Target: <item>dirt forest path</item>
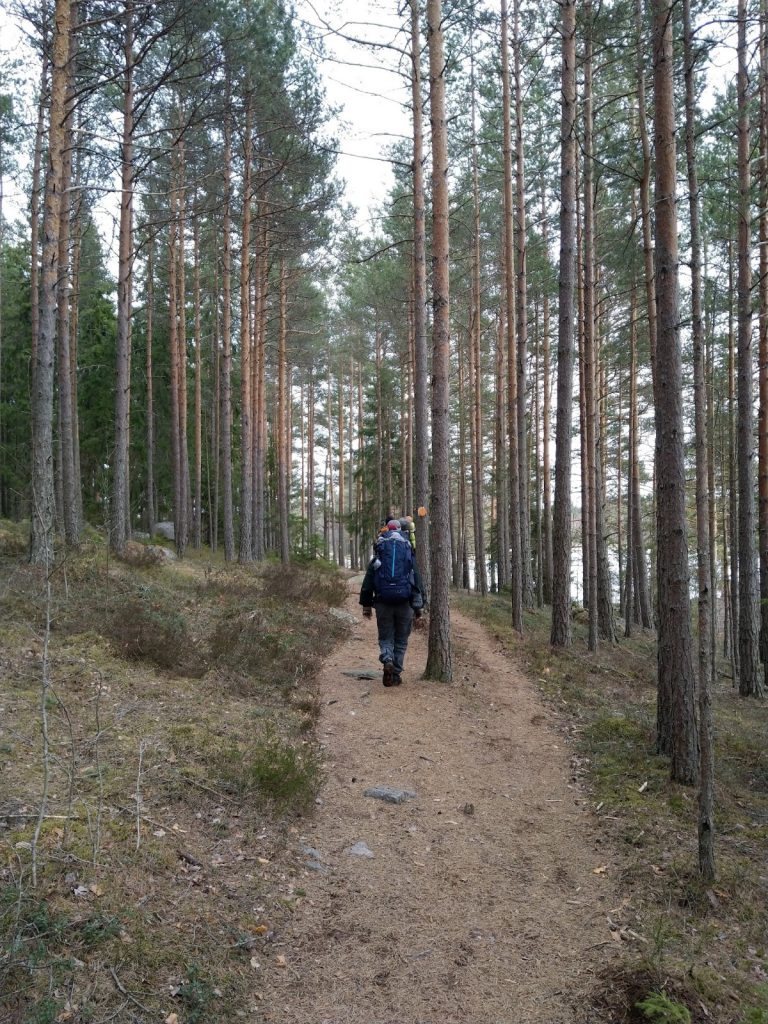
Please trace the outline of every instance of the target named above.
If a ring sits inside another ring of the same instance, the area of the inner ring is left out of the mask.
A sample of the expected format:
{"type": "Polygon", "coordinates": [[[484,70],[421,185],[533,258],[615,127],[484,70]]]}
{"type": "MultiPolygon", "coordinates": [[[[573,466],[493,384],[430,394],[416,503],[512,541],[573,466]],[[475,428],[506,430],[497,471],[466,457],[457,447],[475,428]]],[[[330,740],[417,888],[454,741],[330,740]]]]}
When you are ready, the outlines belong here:
{"type": "Polygon", "coordinates": [[[585,797],[570,780],[569,753],[552,714],[539,699],[534,687],[478,624],[452,611],[455,682],[449,686],[421,680],[426,660],[426,634],[412,633],[402,687],[383,688],[379,671],[375,621],[362,620],[356,599],[360,580],[352,580],[347,608],[360,619],[348,641],[325,663],[318,681],[323,708],[318,730],[327,761],[327,780],[317,814],[301,833],[307,868],[302,886],[306,893],[282,938],[287,969],[278,973],[264,1018],[283,1024],[576,1024],[596,1019],[585,1000],[597,969],[604,965],[613,945],[607,920],[616,895],[585,797]],[[410,790],[417,796],[394,806],[363,794],[378,784],[410,790]],[[349,852],[361,842],[373,856],[349,852]]]}

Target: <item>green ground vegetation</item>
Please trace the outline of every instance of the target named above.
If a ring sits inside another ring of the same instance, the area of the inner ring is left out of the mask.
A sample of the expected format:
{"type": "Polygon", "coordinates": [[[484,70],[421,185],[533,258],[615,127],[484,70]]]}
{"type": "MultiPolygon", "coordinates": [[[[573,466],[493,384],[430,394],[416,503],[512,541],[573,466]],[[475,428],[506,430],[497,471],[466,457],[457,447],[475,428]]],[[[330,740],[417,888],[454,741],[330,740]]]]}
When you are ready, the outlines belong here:
{"type": "Polygon", "coordinates": [[[337,570],[323,563],[288,568],[271,564],[239,568],[203,550],[178,563],[155,547],[131,542],[123,562],[109,556],[103,535],[89,533],[80,551],[65,556],[52,575],[50,604],[43,575],[25,563],[26,526],[0,521],[0,659],[2,663],[0,758],[5,785],[0,796],[0,1019],[24,1023],[177,1017],[180,1024],[230,1019],[241,1008],[259,1004],[259,976],[280,956],[280,923],[301,898],[300,824],[313,805],[323,778],[314,730],[321,703],[312,683],[320,662],[347,629],[328,609],[342,603],[348,590],[337,570]],[[42,730],[44,654],[48,618],[49,683],[44,698],[49,750],[44,816],[38,819],[45,785],[42,730]]]}

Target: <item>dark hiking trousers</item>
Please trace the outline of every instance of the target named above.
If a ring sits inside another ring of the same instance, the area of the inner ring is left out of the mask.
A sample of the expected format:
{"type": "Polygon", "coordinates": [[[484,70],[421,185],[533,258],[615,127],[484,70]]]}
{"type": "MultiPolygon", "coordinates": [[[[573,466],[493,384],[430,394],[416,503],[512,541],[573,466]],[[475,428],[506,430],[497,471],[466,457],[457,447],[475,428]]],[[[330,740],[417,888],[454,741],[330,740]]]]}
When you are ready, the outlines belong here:
{"type": "Polygon", "coordinates": [[[380,652],[380,659],[381,663],[392,662],[396,673],[402,673],[404,660],[413,619],[413,611],[408,600],[389,604],[379,603],[375,604],[380,652]]]}

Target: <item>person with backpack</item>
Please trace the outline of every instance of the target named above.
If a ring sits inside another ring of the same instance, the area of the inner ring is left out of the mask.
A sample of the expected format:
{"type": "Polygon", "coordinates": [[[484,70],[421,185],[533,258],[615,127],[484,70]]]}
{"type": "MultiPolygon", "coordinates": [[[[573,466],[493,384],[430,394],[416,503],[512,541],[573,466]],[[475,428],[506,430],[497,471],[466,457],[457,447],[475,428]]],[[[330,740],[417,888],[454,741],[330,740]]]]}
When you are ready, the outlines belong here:
{"type": "Polygon", "coordinates": [[[365,617],[370,618],[375,607],[380,651],[379,659],[383,665],[383,685],[389,687],[401,684],[404,661],[413,620],[421,616],[424,605],[423,586],[409,538],[402,533],[399,520],[390,520],[385,534],[380,534],[375,546],[374,556],[368,566],[360,593],[359,601],[365,617]]]}

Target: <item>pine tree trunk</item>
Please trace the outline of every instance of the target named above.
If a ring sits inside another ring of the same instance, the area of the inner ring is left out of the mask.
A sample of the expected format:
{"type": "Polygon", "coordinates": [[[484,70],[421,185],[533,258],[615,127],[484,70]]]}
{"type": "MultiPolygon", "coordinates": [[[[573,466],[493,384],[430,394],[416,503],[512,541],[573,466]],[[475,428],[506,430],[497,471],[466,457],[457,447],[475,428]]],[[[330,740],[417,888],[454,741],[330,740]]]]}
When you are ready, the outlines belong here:
{"type": "Polygon", "coordinates": [[[201,549],[202,539],[202,350],[200,254],[199,218],[195,213],[193,232],[194,258],[194,329],[195,351],[194,400],[194,485],[193,508],[193,545],[196,550],[201,549]]]}
{"type": "MultiPolygon", "coordinates": [[[[188,408],[187,361],[185,246],[186,232],[185,147],[182,135],[177,144],[178,178],[178,194],[177,203],[178,215],[176,285],[177,289],[176,310],[178,325],[176,339],[178,350],[178,385],[179,391],[178,404],[179,454],[179,502],[177,514],[176,541],[176,550],[179,557],[184,557],[189,539],[189,517],[191,502],[188,443],[188,408]]],[[[180,130],[185,118],[180,107],[179,112],[180,130]]]]}
{"type": "Polygon", "coordinates": [[[761,30],[760,37],[760,204],[759,238],[760,244],[759,333],[758,375],[759,383],[758,460],[758,503],[761,629],[761,658],[768,687],[768,2],[761,0],[760,17],[761,30]]]}
{"type": "Polygon", "coordinates": [[[656,418],[658,633],[658,747],[671,758],[671,776],[674,781],[692,785],[698,778],[699,752],[696,722],[695,679],[692,659],[686,510],[682,362],[679,334],[679,302],[676,197],[676,159],[672,30],[672,0],[653,0],[653,43],[656,215],[656,300],[658,319],[655,395],[656,418]]]}
{"type": "Polygon", "coordinates": [[[485,559],[485,545],[483,487],[483,441],[481,351],[481,307],[482,303],[481,280],[481,231],[476,129],[476,112],[474,58],[471,53],[471,108],[473,207],[473,234],[471,307],[469,344],[470,388],[470,412],[471,432],[473,520],[474,535],[475,589],[483,596],[487,595],[488,586],[485,559]]]}
{"type": "MultiPolygon", "coordinates": [[[[716,679],[718,610],[717,593],[717,505],[715,481],[715,430],[713,380],[713,350],[714,326],[705,329],[706,357],[706,387],[708,434],[708,487],[709,501],[708,506],[710,547],[711,599],[711,679],[716,679]]],[[[704,281],[707,277],[705,264],[704,281]]],[[[725,583],[725,574],[721,578],[725,583]]]]}
{"type": "Polygon", "coordinates": [[[147,529],[151,540],[155,530],[155,484],[154,465],[155,459],[154,380],[153,348],[154,336],[154,291],[153,268],[153,245],[151,240],[148,244],[146,278],[146,300],[147,304],[146,321],[146,463],[146,493],[147,529]]]}
{"type": "MultiPolygon", "coordinates": [[[[345,464],[344,441],[344,415],[345,411],[344,402],[343,365],[340,361],[338,380],[338,448],[339,454],[338,467],[338,564],[343,567],[346,565],[346,551],[344,522],[345,510],[345,464]]],[[[407,449],[404,441],[402,446],[403,452],[407,449]]]]}
{"type": "MultiPolygon", "coordinates": [[[[634,605],[633,582],[634,582],[636,554],[634,546],[634,470],[635,436],[636,383],[637,313],[637,293],[635,277],[633,273],[630,288],[629,341],[630,348],[628,414],[626,521],[626,562],[624,602],[625,637],[630,638],[632,631],[632,616],[634,605]]],[[[633,195],[633,213],[635,208],[633,195]]]]}
{"type": "MultiPolygon", "coordinates": [[[[543,595],[545,604],[552,605],[552,522],[550,448],[551,433],[550,420],[551,393],[550,354],[550,320],[549,295],[545,289],[543,300],[543,425],[543,574],[543,595]]],[[[545,253],[549,251],[548,224],[544,179],[542,175],[542,208],[541,212],[542,232],[542,242],[545,253]]]]}
{"type": "Polygon", "coordinates": [[[517,323],[515,282],[515,254],[511,122],[511,97],[509,49],[509,34],[507,0],[501,0],[501,37],[503,124],[503,156],[504,178],[503,207],[504,282],[506,301],[508,388],[507,422],[509,442],[509,469],[508,484],[510,499],[510,575],[513,628],[522,634],[523,618],[525,571],[522,562],[522,544],[523,515],[520,505],[519,423],[517,385],[518,379],[518,360],[515,334],[517,323]]]}
{"type": "Polygon", "coordinates": [[[133,80],[133,0],[126,0],[123,48],[124,56],[123,81],[123,113],[121,167],[121,185],[118,256],[116,380],[115,387],[115,441],[113,461],[113,479],[111,544],[116,554],[121,554],[130,535],[130,511],[128,505],[128,482],[130,394],[130,337],[132,308],[133,196],[134,179],[133,152],[134,85],[133,80]]]}
{"type": "Polygon", "coordinates": [[[738,535],[739,595],[739,693],[743,696],[764,697],[765,688],[759,657],[760,626],[755,519],[755,480],[753,394],[753,361],[751,287],[751,248],[749,100],[749,85],[747,71],[747,0],[738,0],[738,166],[739,192],[738,281],[738,464],[739,516],[738,535]]]}
{"type": "Polygon", "coordinates": [[[354,529],[354,524],[356,520],[356,509],[353,509],[353,492],[356,473],[355,446],[354,418],[355,402],[355,368],[354,359],[350,357],[349,372],[348,407],[347,406],[348,424],[347,434],[348,444],[348,505],[350,526],[349,530],[350,564],[352,568],[357,569],[361,567],[359,548],[359,535],[354,529]]]}
{"type": "Polygon", "coordinates": [[[557,403],[555,466],[555,489],[553,511],[552,646],[570,646],[572,642],[571,615],[571,443],[574,352],[576,224],[575,219],[576,191],[576,23],[575,0],[562,0],[562,17],[561,145],[559,303],[557,403]]]}
{"type": "Polygon", "coordinates": [[[535,586],[537,607],[541,608],[544,602],[543,593],[543,542],[541,501],[542,497],[541,475],[540,390],[541,381],[540,368],[540,332],[538,303],[536,303],[534,311],[535,338],[534,347],[534,392],[533,433],[535,488],[536,556],[535,586]]]}
{"type": "Polygon", "coordinates": [[[616,507],[617,551],[618,573],[617,579],[619,592],[619,619],[624,616],[624,598],[625,592],[624,585],[625,565],[624,540],[622,532],[622,497],[623,451],[622,443],[623,411],[623,383],[620,365],[617,365],[617,377],[618,405],[616,422],[617,432],[616,476],[617,488],[616,507]]]}
{"type": "Polygon", "coordinates": [[[458,408],[457,412],[458,422],[458,503],[457,516],[460,556],[456,563],[461,574],[458,578],[454,577],[454,585],[468,590],[470,585],[467,555],[467,504],[466,491],[467,471],[466,448],[466,395],[464,354],[459,335],[457,357],[458,375],[457,388],[458,408]]]}
{"type": "Polygon", "coordinates": [[[386,515],[384,504],[385,495],[384,490],[384,452],[382,378],[382,360],[381,333],[377,322],[375,329],[375,356],[376,378],[376,507],[375,514],[378,526],[382,517],[386,515]]]}
{"type": "Polygon", "coordinates": [[[231,107],[231,98],[227,81],[227,96],[224,120],[224,199],[222,245],[222,339],[220,442],[222,477],[224,546],[225,558],[227,562],[235,559],[233,512],[232,451],[232,411],[231,388],[232,361],[231,334],[231,204],[232,200],[231,107]]]}
{"type": "Polygon", "coordinates": [[[250,273],[253,141],[252,136],[252,99],[249,95],[246,104],[243,155],[243,186],[240,279],[240,347],[241,369],[241,405],[240,416],[241,438],[240,537],[239,541],[238,562],[243,564],[253,560],[252,532],[253,502],[253,464],[252,447],[253,441],[252,418],[253,413],[252,388],[252,344],[250,294],[250,273]]]}
{"type": "Polygon", "coordinates": [[[62,487],[62,523],[65,542],[68,547],[78,547],[79,539],[74,452],[74,420],[77,410],[73,407],[71,382],[72,376],[70,319],[71,279],[70,252],[71,192],[73,162],[72,153],[74,140],[73,123],[73,107],[76,16],[77,6],[73,3],[67,90],[63,131],[61,221],[58,248],[57,318],[59,435],[60,464],[62,487]]]}
{"type": "MultiPolygon", "coordinates": [[[[289,396],[287,358],[287,272],[284,256],[280,262],[279,299],[278,362],[277,372],[278,378],[277,428],[276,432],[278,460],[278,499],[279,541],[281,562],[286,566],[291,560],[289,527],[290,513],[290,435],[289,396]]],[[[329,472],[329,486],[332,493],[332,472],[329,472]]],[[[329,461],[331,458],[331,447],[329,443],[329,461]]]]}
{"type": "Polygon", "coordinates": [[[728,328],[728,454],[729,502],[730,592],[729,596],[731,621],[730,638],[730,653],[734,686],[738,686],[740,678],[740,645],[738,641],[740,613],[739,562],[738,552],[739,496],[737,477],[736,412],[736,336],[734,328],[734,320],[733,241],[729,239],[729,256],[728,263],[729,285],[728,289],[729,303],[728,328]]]}
{"type": "Polygon", "coordinates": [[[528,430],[526,414],[527,380],[527,263],[522,92],[520,57],[521,42],[519,18],[520,0],[513,0],[513,55],[514,79],[516,180],[515,185],[516,215],[515,247],[517,343],[516,364],[517,383],[516,387],[518,440],[517,444],[519,499],[521,582],[523,606],[529,608],[533,606],[533,584],[531,568],[531,533],[529,488],[530,464],[528,457],[528,430]]]}
{"type": "Polygon", "coordinates": [[[592,98],[592,12],[591,0],[586,0],[584,14],[587,25],[584,64],[583,122],[584,126],[583,217],[584,342],[584,389],[586,434],[581,437],[586,453],[586,498],[589,560],[588,617],[588,650],[596,651],[598,638],[598,582],[597,507],[599,500],[597,489],[596,403],[595,392],[596,367],[595,363],[594,228],[593,133],[592,98]]]}
{"type": "Polygon", "coordinates": [[[683,0],[685,80],[685,137],[691,240],[691,307],[692,321],[695,423],[697,556],[698,584],[698,637],[700,781],[698,805],[698,851],[700,872],[706,881],[713,881],[715,874],[714,845],[714,773],[711,695],[711,590],[707,455],[708,450],[704,329],[702,309],[701,256],[701,232],[699,218],[699,190],[695,154],[695,95],[694,62],[690,0],[683,0]]]}
{"type": "MultiPolygon", "coordinates": [[[[652,614],[649,594],[642,515],[638,450],[639,442],[639,425],[637,383],[638,368],[637,359],[638,318],[637,313],[637,288],[633,277],[630,295],[631,310],[630,315],[630,345],[631,349],[630,392],[630,433],[628,477],[631,481],[631,518],[628,510],[628,546],[630,528],[632,549],[631,574],[634,584],[634,592],[632,613],[634,620],[647,629],[652,628],[652,614]]],[[[637,209],[633,198],[633,212],[637,209]]],[[[631,565],[628,555],[628,572],[631,565]]]]}
{"type": "Polygon", "coordinates": [[[218,268],[215,268],[212,298],[214,306],[213,319],[213,328],[211,338],[211,361],[213,377],[213,383],[209,416],[210,420],[210,441],[208,462],[207,487],[210,513],[209,518],[209,545],[212,553],[218,551],[219,527],[219,503],[221,472],[221,357],[219,284],[218,268]],[[211,471],[211,461],[214,467],[211,471]]]}
{"type": "Polygon", "coordinates": [[[315,401],[314,369],[311,365],[309,371],[308,394],[307,452],[307,526],[309,551],[315,554],[315,468],[314,452],[315,444],[315,421],[314,417],[315,401]]]}
{"type": "Polygon", "coordinates": [[[45,195],[39,328],[33,368],[31,413],[32,427],[31,478],[32,505],[31,514],[30,562],[50,570],[54,560],[54,494],[52,424],[54,388],[55,321],[57,300],[58,248],[61,214],[65,106],[68,71],[71,0],[55,0],[48,147],[48,166],[45,195]]]}
{"type": "Polygon", "coordinates": [[[452,678],[449,591],[450,556],[450,525],[449,520],[450,486],[449,352],[450,338],[449,295],[449,214],[447,130],[445,106],[445,65],[443,41],[441,0],[427,0],[427,25],[430,78],[430,106],[432,145],[433,253],[432,258],[433,306],[432,415],[432,497],[430,538],[431,542],[431,582],[428,654],[425,677],[449,683],[452,678]]]}
{"type": "Polygon", "coordinates": [[[640,195],[648,332],[652,376],[655,380],[657,323],[654,260],[650,203],[650,187],[652,168],[650,144],[647,122],[645,78],[645,66],[647,58],[647,47],[643,29],[643,0],[636,0],[635,12],[637,65],[636,70],[636,79],[638,114],[638,123],[643,161],[640,188],[640,195]]]}
{"type": "Polygon", "coordinates": [[[584,274],[580,271],[583,265],[583,238],[581,204],[578,194],[578,150],[576,153],[577,198],[576,203],[577,305],[579,394],[579,445],[581,488],[580,508],[582,551],[582,607],[589,609],[590,593],[590,560],[591,546],[590,523],[590,477],[588,460],[586,387],[584,274]]]}
{"type": "Polygon", "coordinates": [[[170,402],[171,470],[173,501],[173,513],[175,542],[178,550],[180,534],[180,523],[179,519],[183,493],[182,480],[180,441],[179,374],[180,376],[178,336],[179,327],[177,306],[178,298],[178,285],[177,280],[178,268],[176,251],[178,230],[178,216],[177,211],[178,197],[175,179],[175,172],[172,168],[172,183],[169,202],[168,251],[168,329],[170,372],[170,402]]]}
{"type": "Polygon", "coordinates": [[[266,340],[268,313],[269,275],[269,251],[270,239],[266,217],[262,217],[260,272],[259,276],[261,291],[259,306],[260,321],[257,329],[258,349],[258,366],[256,404],[256,449],[254,461],[254,557],[260,561],[266,556],[266,452],[267,448],[266,391],[266,340]]]}
{"type": "Polygon", "coordinates": [[[42,159],[45,137],[45,114],[48,100],[49,82],[49,46],[45,28],[42,43],[42,58],[37,111],[37,119],[31,183],[30,210],[30,312],[31,338],[31,366],[35,367],[39,330],[41,297],[40,292],[40,215],[41,195],[44,203],[43,189],[41,185],[42,159]]]}
{"type": "Polygon", "coordinates": [[[80,281],[82,249],[84,203],[81,191],[83,177],[82,172],[82,150],[83,140],[82,113],[79,112],[77,159],[75,174],[75,186],[76,194],[72,226],[73,241],[71,263],[71,274],[72,288],[70,304],[69,334],[71,407],[73,411],[72,430],[72,439],[76,527],[79,535],[82,530],[84,522],[80,451],[79,407],[78,394],[78,356],[80,281]]]}
{"type": "Polygon", "coordinates": [[[502,301],[497,326],[495,369],[495,458],[496,504],[497,564],[498,590],[509,586],[509,541],[508,528],[509,524],[508,505],[507,468],[508,462],[505,441],[506,422],[504,397],[505,393],[505,369],[504,354],[506,334],[503,303],[502,301]]]}

